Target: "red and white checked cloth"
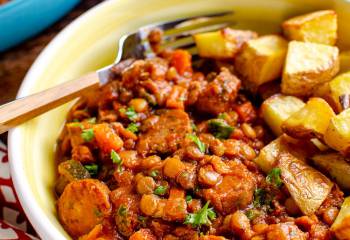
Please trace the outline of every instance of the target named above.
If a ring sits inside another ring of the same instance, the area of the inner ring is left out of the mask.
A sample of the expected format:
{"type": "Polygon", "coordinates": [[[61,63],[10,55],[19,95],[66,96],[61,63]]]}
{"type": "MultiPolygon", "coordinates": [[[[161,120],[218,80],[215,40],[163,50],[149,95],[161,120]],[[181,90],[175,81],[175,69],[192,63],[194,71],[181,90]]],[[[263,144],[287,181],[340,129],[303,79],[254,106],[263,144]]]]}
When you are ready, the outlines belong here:
{"type": "Polygon", "coordinates": [[[39,239],[33,236],[36,235],[34,230],[30,224],[24,213],[14,189],[10,174],[8,159],[7,148],[0,140],[0,240],[18,240],[16,239],[24,240],[39,239]]]}

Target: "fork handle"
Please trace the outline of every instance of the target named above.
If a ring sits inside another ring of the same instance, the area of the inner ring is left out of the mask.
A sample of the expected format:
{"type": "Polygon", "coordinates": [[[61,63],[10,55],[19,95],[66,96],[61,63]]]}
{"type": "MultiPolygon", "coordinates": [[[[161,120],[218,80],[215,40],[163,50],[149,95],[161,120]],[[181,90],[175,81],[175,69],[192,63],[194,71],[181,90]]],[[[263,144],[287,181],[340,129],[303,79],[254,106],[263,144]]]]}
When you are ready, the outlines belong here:
{"type": "Polygon", "coordinates": [[[54,87],[32,95],[18,99],[4,105],[0,106],[0,134],[5,132],[14,127],[39,115],[63,104],[79,96],[85,92],[97,88],[99,85],[99,78],[97,73],[93,72],[83,76],[78,79],[66,82],[54,87]]]}

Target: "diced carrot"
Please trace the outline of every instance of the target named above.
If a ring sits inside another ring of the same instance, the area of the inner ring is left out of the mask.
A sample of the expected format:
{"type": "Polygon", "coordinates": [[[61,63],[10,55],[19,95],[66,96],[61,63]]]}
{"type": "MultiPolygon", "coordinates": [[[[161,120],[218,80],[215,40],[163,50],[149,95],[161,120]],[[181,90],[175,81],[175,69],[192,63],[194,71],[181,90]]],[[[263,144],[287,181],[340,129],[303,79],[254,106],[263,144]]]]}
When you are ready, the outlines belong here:
{"type": "Polygon", "coordinates": [[[116,134],[112,128],[110,128],[108,124],[104,123],[101,124],[97,124],[93,126],[93,127],[95,138],[99,147],[102,151],[106,153],[110,153],[112,149],[113,150],[117,151],[123,146],[123,142],[121,138],[116,134]]]}
{"type": "Polygon", "coordinates": [[[172,54],[170,64],[171,66],[175,67],[175,68],[180,75],[182,75],[186,72],[192,72],[191,54],[188,52],[184,50],[175,50],[172,54]]]}
{"type": "Polygon", "coordinates": [[[185,191],[181,189],[175,188],[171,188],[169,194],[169,199],[176,198],[185,198],[185,191]]]}
{"type": "Polygon", "coordinates": [[[156,237],[152,234],[151,230],[147,229],[141,229],[139,230],[130,236],[129,240],[156,240],[156,237]]]}
{"type": "Polygon", "coordinates": [[[242,122],[250,122],[256,119],[257,115],[255,110],[251,102],[246,102],[242,104],[235,107],[235,109],[239,116],[242,122]]]}

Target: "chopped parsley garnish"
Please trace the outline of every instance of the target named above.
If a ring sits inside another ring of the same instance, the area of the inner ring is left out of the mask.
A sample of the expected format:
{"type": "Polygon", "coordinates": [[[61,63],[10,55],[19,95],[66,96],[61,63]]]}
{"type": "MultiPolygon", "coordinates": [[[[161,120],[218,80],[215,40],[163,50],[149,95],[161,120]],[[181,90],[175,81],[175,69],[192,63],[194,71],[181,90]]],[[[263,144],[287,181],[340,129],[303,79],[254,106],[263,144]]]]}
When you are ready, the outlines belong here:
{"type": "Polygon", "coordinates": [[[84,165],[84,168],[88,171],[91,176],[96,176],[98,172],[98,165],[96,164],[90,164],[88,165],[84,165]]]}
{"type": "Polygon", "coordinates": [[[195,123],[191,123],[191,127],[193,131],[197,131],[197,127],[195,123]]]}
{"type": "Polygon", "coordinates": [[[256,188],[254,192],[254,199],[253,203],[254,207],[261,207],[265,205],[270,205],[272,200],[272,198],[268,192],[264,189],[260,188],[256,188]]]}
{"type": "Polygon", "coordinates": [[[260,212],[258,210],[252,209],[250,209],[245,212],[247,213],[245,213],[249,220],[253,220],[260,215],[260,212]]]}
{"type": "Polygon", "coordinates": [[[111,159],[113,163],[117,165],[118,166],[118,170],[121,171],[122,161],[122,160],[119,155],[118,153],[113,150],[112,149],[110,156],[111,159]]]}
{"type": "Polygon", "coordinates": [[[150,176],[154,178],[155,177],[157,177],[159,173],[158,172],[157,170],[153,170],[150,172],[150,176]]]}
{"type": "Polygon", "coordinates": [[[218,116],[219,119],[225,119],[227,116],[227,114],[225,113],[220,113],[218,116]]]}
{"type": "Polygon", "coordinates": [[[86,142],[90,142],[94,137],[94,132],[92,128],[88,128],[90,129],[83,129],[81,135],[82,139],[86,142]]]}
{"type": "Polygon", "coordinates": [[[187,195],[185,199],[186,199],[186,202],[188,202],[192,201],[192,196],[191,195],[187,195]]]}
{"type": "Polygon", "coordinates": [[[147,224],[146,223],[148,218],[143,216],[138,216],[138,220],[141,226],[146,227],[147,224]]]}
{"type": "Polygon", "coordinates": [[[118,208],[117,214],[120,216],[124,216],[124,218],[127,214],[127,209],[124,205],[120,205],[119,210],[118,208]]]}
{"type": "Polygon", "coordinates": [[[87,119],[87,122],[91,124],[95,124],[96,122],[96,117],[92,117],[92,118],[87,119]]]}
{"type": "Polygon", "coordinates": [[[164,195],[167,191],[168,187],[166,186],[159,186],[154,190],[154,194],[159,195],[164,195]]]}
{"type": "Polygon", "coordinates": [[[93,209],[95,210],[93,210],[96,217],[101,217],[103,215],[101,211],[99,209],[95,208],[93,209]]]}
{"type": "Polygon", "coordinates": [[[137,133],[139,129],[138,130],[138,125],[135,123],[130,123],[127,127],[126,129],[131,132],[136,133],[137,133]]]}
{"type": "Polygon", "coordinates": [[[130,107],[126,109],[124,108],[119,109],[119,112],[123,113],[132,121],[133,121],[137,119],[137,113],[135,111],[133,107],[130,107]]]}
{"type": "Polygon", "coordinates": [[[222,119],[213,119],[208,121],[209,130],[215,137],[223,139],[227,139],[233,131],[235,129],[229,125],[228,125],[226,121],[222,119]]]}
{"type": "Polygon", "coordinates": [[[207,225],[207,226],[211,224],[211,220],[213,220],[216,218],[216,214],[213,208],[208,208],[210,202],[208,201],[199,211],[195,213],[191,213],[187,215],[185,219],[184,224],[188,224],[195,228],[196,227],[200,227],[203,225],[207,225]]]}
{"type": "Polygon", "coordinates": [[[196,135],[192,134],[188,134],[187,137],[189,139],[193,141],[197,146],[199,150],[203,153],[205,153],[206,149],[206,145],[202,142],[200,140],[196,135]]]}
{"type": "Polygon", "coordinates": [[[281,176],[281,169],[279,168],[273,168],[267,176],[266,179],[267,183],[271,184],[278,188],[282,186],[283,183],[280,176],[281,176]]]}

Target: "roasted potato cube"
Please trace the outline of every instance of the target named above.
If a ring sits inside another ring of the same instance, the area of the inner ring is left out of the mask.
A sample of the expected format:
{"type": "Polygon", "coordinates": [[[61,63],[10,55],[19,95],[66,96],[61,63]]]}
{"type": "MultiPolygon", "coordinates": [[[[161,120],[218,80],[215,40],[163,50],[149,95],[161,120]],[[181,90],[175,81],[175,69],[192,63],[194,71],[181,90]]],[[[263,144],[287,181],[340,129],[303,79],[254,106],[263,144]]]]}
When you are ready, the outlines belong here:
{"type": "Polygon", "coordinates": [[[300,42],[296,41],[292,41],[289,43],[285,66],[283,72],[281,88],[282,93],[289,95],[302,96],[308,96],[312,94],[313,90],[317,85],[330,81],[339,70],[339,63],[338,48],[321,44],[300,42]]]}
{"type": "Polygon", "coordinates": [[[339,72],[341,73],[350,71],[350,51],[342,51],[344,52],[340,52],[339,56],[340,64],[340,68],[339,72]]]}
{"type": "Polygon", "coordinates": [[[346,190],[350,190],[350,165],[346,159],[345,158],[345,157],[338,153],[329,153],[325,154],[319,154],[312,157],[312,159],[315,165],[319,167],[322,171],[328,172],[333,179],[337,182],[340,187],[346,190]]]}
{"type": "Polygon", "coordinates": [[[306,105],[298,111],[291,115],[282,125],[282,131],[292,137],[299,138],[305,138],[310,139],[316,137],[323,140],[323,136],[326,131],[328,126],[331,119],[335,114],[332,109],[324,99],[320,98],[310,98],[306,105]]]}
{"type": "Polygon", "coordinates": [[[251,40],[250,39],[247,43],[243,45],[241,52],[237,56],[235,63],[235,69],[246,79],[245,85],[249,88],[256,90],[257,87],[264,83],[275,80],[281,75],[286,55],[288,45],[287,41],[283,38],[277,35],[268,35],[251,40]]]}
{"type": "Polygon", "coordinates": [[[253,161],[258,165],[260,169],[266,173],[269,173],[277,164],[281,153],[286,152],[292,154],[301,160],[305,161],[305,159],[314,155],[317,150],[315,146],[311,142],[303,140],[294,139],[284,134],[279,137],[267,145],[262,149],[260,151],[259,155],[253,161]]]}
{"type": "Polygon", "coordinates": [[[329,82],[325,83],[315,89],[314,96],[322,97],[323,98],[332,106],[335,111],[335,112],[339,113],[344,110],[350,107],[350,72],[346,73],[344,73],[338,76],[329,82]]]}
{"type": "Polygon", "coordinates": [[[331,228],[337,238],[338,239],[342,240],[346,240],[350,238],[350,197],[346,197],[342,205],[341,209],[331,228]]]}
{"type": "Polygon", "coordinates": [[[275,165],[276,165],[279,154],[281,151],[282,146],[281,145],[281,137],[278,138],[271,142],[263,148],[261,150],[259,154],[254,160],[254,161],[259,167],[263,172],[268,173],[272,170],[275,165]]]}
{"type": "Polygon", "coordinates": [[[350,145],[350,109],[347,109],[342,112],[331,119],[330,123],[325,133],[324,137],[325,143],[331,147],[332,148],[339,151],[345,155],[349,155],[350,145]]]}
{"type": "Polygon", "coordinates": [[[296,97],[278,94],[272,96],[264,101],[261,108],[261,112],[263,117],[265,121],[275,134],[276,135],[281,135],[282,133],[281,125],[288,117],[302,108],[305,104],[303,101],[296,97]]]}
{"type": "Polygon", "coordinates": [[[330,192],[334,184],[325,176],[321,173],[315,169],[309,166],[308,164],[294,156],[294,155],[288,152],[283,152],[279,155],[278,166],[281,170],[281,177],[283,182],[289,191],[293,199],[296,203],[302,212],[306,215],[310,215],[314,213],[320,206],[326,198],[330,192]]]}
{"type": "Polygon", "coordinates": [[[236,30],[228,28],[223,29],[218,31],[213,32],[201,33],[194,35],[194,39],[198,50],[199,55],[202,57],[207,57],[219,59],[233,58],[236,54],[241,48],[244,42],[257,37],[257,33],[252,31],[244,30],[236,30]]]}
{"type": "Polygon", "coordinates": [[[323,10],[295,17],[283,22],[282,26],[284,34],[288,39],[306,42],[311,42],[324,44],[331,45],[335,45],[337,38],[337,15],[335,11],[331,10],[323,10]]]}

